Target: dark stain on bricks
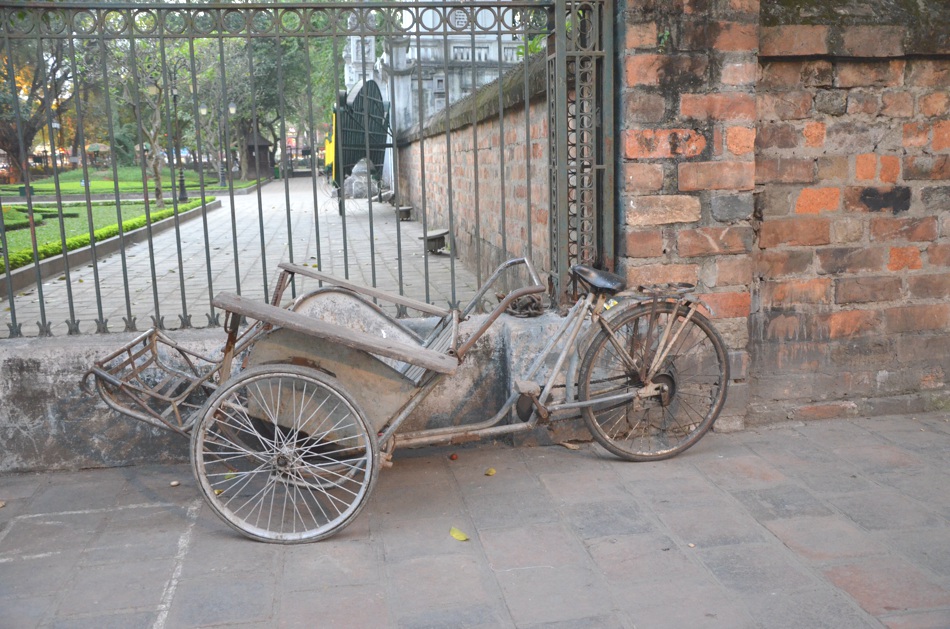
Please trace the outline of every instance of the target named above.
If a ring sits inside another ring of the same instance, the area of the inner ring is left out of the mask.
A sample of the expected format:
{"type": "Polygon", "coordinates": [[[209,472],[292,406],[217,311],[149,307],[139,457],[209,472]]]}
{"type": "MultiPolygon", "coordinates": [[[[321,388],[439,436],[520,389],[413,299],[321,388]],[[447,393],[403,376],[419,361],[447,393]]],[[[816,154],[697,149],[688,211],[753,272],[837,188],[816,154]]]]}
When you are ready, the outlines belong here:
{"type": "Polygon", "coordinates": [[[888,209],[895,215],[909,210],[911,198],[911,190],[907,187],[900,186],[886,191],[871,187],[862,190],[860,196],[860,200],[871,212],[879,212],[888,209]]]}

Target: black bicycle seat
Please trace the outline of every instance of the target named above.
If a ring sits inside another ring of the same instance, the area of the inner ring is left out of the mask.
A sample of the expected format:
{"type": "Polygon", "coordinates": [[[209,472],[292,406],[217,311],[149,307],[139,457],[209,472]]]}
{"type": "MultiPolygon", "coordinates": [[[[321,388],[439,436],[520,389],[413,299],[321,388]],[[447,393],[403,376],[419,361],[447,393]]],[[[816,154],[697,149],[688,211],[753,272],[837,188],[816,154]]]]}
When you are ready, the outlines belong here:
{"type": "Polygon", "coordinates": [[[610,294],[614,294],[623,290],[626,288],[626,280],[620,276],[610,272],[596,269],[587,265],[579,264],[571,267],[572,274],[586,284],[595,292],[602,292],[610,294]]]}

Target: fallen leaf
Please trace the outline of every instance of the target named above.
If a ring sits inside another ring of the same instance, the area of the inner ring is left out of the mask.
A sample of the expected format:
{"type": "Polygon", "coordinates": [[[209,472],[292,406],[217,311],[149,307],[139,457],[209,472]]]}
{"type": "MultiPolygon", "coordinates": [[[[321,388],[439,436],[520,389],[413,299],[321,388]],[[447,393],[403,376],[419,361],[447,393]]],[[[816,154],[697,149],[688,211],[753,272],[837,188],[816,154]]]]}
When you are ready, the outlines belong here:
{"type": "Polygon", "coordinates": [[[459,541],[468,541],[469,537],[463,532],[455,527],[451,527],[450,531],[450,535],[455,539],[459,541]]]}
{"type": "Polygon", "coordinates": [[[493,468],[488,468],[485,472],[486,477],[487,476],[493,476],[496,474],[496,470],[493,468]]]}
{"type": "Polygon", "coordinates": [[[220,495],[225,490],[221,489],[215,489],[214,492],[215,495],[220,495]]]}
{"type": "Polygon", "coordinates": [[[230,473],[225,474],[224,479],[227,480],[231,480],[235,478],[236,476],[236,474],[232,472],[228,472],[230,473]]]}
{"type": "Polygon", "coordinates": [[[558,445],[560,445],[570,450],[579,450],[580,446],[579,445],[567,442],[562,442],[558,445]]]}

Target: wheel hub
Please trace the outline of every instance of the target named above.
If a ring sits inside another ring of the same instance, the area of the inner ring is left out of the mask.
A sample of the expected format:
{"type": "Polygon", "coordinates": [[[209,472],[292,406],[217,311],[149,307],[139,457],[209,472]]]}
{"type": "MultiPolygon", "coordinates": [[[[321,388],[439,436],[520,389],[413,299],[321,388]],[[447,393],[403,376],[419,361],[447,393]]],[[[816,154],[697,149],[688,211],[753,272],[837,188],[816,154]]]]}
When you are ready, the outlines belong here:
{"type": "Polygon", "coordinates": [[[653,378],[653,383],[657,385],[660,389],[659,400],[662,407],[668,407],[676,393],[676,384],[675,380],[671,374],[660,374],[653,378]]]}

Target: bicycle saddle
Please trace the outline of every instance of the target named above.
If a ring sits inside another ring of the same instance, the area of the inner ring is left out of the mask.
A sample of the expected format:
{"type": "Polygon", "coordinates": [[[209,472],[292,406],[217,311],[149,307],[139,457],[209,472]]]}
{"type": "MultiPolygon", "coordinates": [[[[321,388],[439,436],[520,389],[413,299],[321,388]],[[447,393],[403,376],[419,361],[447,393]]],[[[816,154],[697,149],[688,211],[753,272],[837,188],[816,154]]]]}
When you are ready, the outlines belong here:
{"type": "Polygon", "coordinates": [[[572,274],[589,286],[596,292],[604,292],[610,294],[614,294],[623,290],[626,288],[626,280],[620,276],[613,273],[596,269],[587,265],[579,264],[571,267],[572,274]]]}

